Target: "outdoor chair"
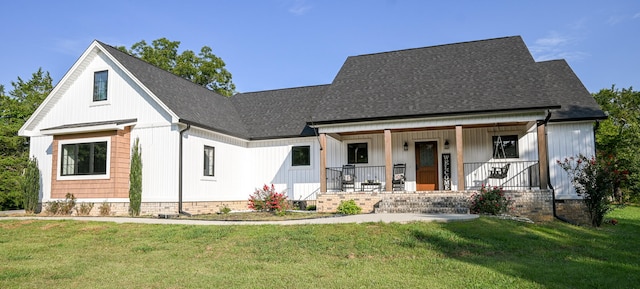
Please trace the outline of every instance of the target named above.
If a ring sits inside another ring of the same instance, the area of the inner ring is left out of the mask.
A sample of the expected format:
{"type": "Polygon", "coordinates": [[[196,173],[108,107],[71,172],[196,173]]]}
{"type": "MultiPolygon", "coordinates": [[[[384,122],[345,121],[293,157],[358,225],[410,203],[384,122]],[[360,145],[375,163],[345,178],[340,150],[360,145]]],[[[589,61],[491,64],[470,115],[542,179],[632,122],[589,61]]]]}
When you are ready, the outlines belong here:
{"type": "Polygon", "coordinates": [[[347,188],[352,188],[355,192],[355,165],[343,165],[340,180],[341,178],[341,191],[346,192],[347,188]]]}
{"type": "Polygon", "coordinates": [[[406,169],[406,164],[394,164],[393,168],[393,172],[392,189],[394,192],[395,190],[404,191],[405,189],[405,185],[406,175],[405,177],[406,169]]]}

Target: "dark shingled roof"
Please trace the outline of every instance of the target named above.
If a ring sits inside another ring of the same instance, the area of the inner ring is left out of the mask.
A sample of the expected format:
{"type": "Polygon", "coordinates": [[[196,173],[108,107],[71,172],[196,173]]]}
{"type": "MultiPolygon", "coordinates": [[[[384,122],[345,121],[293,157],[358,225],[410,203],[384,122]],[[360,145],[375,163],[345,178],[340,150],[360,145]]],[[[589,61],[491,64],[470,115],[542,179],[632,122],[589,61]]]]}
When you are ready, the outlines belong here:
{"type": "Polygon", "coordinates": [[[547,88],[551,94],[555,96],[562,108],[553,112],[550,121],[554,122],[587,119],[606,119],[607,117],[595,100],[569,66],[565,60],[554,60],[537,63],[547,83],[547,88]]]}
{"type": "Polygon", "coordinates": [[[98,43],[149,89],[185,123],[189,123],[205,128],[245,139],[267,139],[314,135],[315,131],[307,125],[314,123],[330,123],[387,119],[396,119],[485,112],[514,111],[532,109],[559,109],[552,114],[552,121],[603,119],[605,115],[565,61],[535,62],[520,36],[508,37],[348,57],[338,74],[330,85],[322,85],[237,94],[230,99],[145,62],[106,44],[98,43]]]}
{"type": "Polygon", "coordinates": [[[242,138],[249,138],[250,136],[242,120],[229,99],[192,82],[177,76],[103,43],[99,42],[109,53],[150,90],[167,106],[178,115],[182,122],[195,124],[215,131],[242,138]]]}
{"type": "Polygon", "coordinates": [[[305,124],[312,121],[311,116],[328,88],[328,84],[327,85],[313,86],[256,92],[235,94],[231,99],[247,128],[252,139],[263,139],[296,136],[310,136],[315,135],[315,131],[305,124]]]}
{"type": "Polygon", "coordinates": [[[350,57],[345,62],[332,84],[326,96],[320,104],[321,109],[314,117],[323,122],[329,122],[421,116],[552,107],[559,103],[541,88],[544,82],[529,51],[520,37],[501,38],[380,53],[350,57]]]}

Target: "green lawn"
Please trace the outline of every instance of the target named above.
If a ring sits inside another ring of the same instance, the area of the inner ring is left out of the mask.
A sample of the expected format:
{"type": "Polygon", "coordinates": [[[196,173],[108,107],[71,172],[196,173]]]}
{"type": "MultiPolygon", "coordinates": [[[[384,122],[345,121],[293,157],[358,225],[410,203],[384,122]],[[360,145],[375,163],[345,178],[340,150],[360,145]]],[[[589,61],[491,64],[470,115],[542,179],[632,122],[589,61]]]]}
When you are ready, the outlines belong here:
{"type": "Polygon", "coordinates": [[[0,288],[317,288],[630,288],[640,288],[640,207],[625,207],[609,215],[619,220],[618,226],[606,225],[597,229],[574,226],[559,222],[529,224],[484,217],[471,222],[391,224],[382,223],[284,226],[272,225],[250,226],[207,226],[120,224],[96,222],[24,220],[0,220],[0,288]]]}

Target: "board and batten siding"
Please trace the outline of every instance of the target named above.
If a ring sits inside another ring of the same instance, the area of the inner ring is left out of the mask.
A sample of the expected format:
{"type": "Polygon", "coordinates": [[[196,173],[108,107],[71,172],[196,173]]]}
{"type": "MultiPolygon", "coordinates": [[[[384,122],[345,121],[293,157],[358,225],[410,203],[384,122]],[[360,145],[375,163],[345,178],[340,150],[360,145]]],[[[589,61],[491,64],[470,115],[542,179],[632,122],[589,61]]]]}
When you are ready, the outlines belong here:
{"type": "Polygon", "coordinates": [[[240,140],[217,133],[195,127],[191,127],[183,136],[183,201],[187,202],[208,201],[230,201],[247,200],[251,189],[249,185],[252,175],[247,164],[249,160],[245,141],[240,140]],[[214,147],[214,176],[204,176],[204,146],[214,147]]]}
{"type": "Polygon", "coordinates": [[[153,126],[155,127],[141,125],[134,127],[131,133],[131,147],[133,147],[136,138],[139,138],[139,143],[142,160],[142,202],[178,202],[178,166],[179,128],[175,125],[153,126]]]}
{"type": "Polygon", "coordinates": [[[109,121],[125,119],[137,119],[137,126],[160,125],[167,125],[171,123],[171,116],[166,112],[147,94],[140,88],[121,70],[102,53],[98,53],[95,57],[88,58],[89,62],[83,72],[75,78],[68,78],[69,83],[64,84],[66,88],[57,92],[64,94],[58,96],[55,105],[50,104],[50,109],[36,126],[37,130],[63,125],[104,121],[109,121]],[[93,90],[94,72],[108,70],[107,101],[93,102],[93,90]]]}
{"type": "Polygon", "coordinates": [[[576,199],[580,198],[576,193],[567,174],[557,163],[558,160],[562,161],[566,158],[576,156],[580,153],[589,157],[595,155],[595,143],[593,125],[592,121],[584,122],[556,123],[550,123],[547,128],[549,152],[549,161],[550,181],[555,191],[556,199],[576,199]]]}
{"type": "Polygon", "coordinates": [[[248,144],[249,153],[249,157],[246,163],[248,171],[252,173],[253,178],[242,180],[250,186],[250,190],[244,191],[246,198],[257,188],[267,185],[273,184],[279,192],[285,192],[289,199],[297,200],[304,199],[315,199],[315,193],[319,192],[320,184],[320,149],[317,137],[305,137],[303,138],[296,138],[273,140],[257,141],[253,141],[248,144]],[[310,166],[292,166],[292,146],[310,146],[310,166]]]}
{"type": "Polygon", "coordinates": [[[53,152],[53,136],[35,136],[30,138],[30,156],[37,159],[41,175],[40,197],[41,202],[47,202],[51,200],[52,162],[53,152]]]}

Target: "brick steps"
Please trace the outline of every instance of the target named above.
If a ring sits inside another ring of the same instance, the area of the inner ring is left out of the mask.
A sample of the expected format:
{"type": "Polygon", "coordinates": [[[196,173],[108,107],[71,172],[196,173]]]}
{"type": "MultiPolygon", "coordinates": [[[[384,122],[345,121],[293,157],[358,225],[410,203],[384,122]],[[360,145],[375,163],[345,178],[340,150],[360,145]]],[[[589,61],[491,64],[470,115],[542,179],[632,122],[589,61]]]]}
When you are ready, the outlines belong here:
{"type": "Polygon", "coordinates": [[[423,194],[383,195],[382,199],[375,209],[375,213],[418,213],[441,214],[466,214],[469,212],[468,207],[468,195],[463,193],[457,194],[440,194],[427,193],[423,194]]]}

